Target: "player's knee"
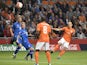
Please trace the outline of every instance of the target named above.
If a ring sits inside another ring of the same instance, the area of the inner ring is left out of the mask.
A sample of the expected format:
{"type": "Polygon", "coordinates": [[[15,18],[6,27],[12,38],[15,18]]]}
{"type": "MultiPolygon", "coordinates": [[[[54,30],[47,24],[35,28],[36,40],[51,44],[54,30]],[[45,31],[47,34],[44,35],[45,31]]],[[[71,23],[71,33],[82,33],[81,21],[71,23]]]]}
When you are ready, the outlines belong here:
{"type": "Polygon", "coordinates": [[[23,46],[20,44],[17,45],[21,48],[23,46]]]}
{"type": "Polygon", "coordinates": [[[51,50],[47,50],[44,52],[49,52],[51,50]]]}
{"type": "Polygon", "coordinates": [[[29,50],[34,50],[34,48],[30,48],[29,50]]]}
{"type": "Polygon", "coordinates": [[[39,51],[37,52],[41,51],[38,49],[34,51],[39,51]]]}
{"type": "Polygon", "coordinates": [[[59,42],[58,45],[61,46],[63,44],[59,42]]]}

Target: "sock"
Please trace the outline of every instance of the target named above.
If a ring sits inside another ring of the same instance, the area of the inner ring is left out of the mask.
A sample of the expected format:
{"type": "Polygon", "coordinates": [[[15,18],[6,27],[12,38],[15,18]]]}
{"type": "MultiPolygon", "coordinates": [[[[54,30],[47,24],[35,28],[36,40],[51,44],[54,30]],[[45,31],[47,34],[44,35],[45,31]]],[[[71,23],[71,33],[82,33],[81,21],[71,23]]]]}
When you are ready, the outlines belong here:
{"type": "Polygon", "coordinates": [[[14,52],[15,56],[17,54],[20,48],[19,45],[14,52]]]}
{"type": "Polygon", "coordinates": [[[30,50],[26,56],[27,58],[30,54],[30,57],[32,60],[33,56],[34,51],[32,50],[30,50]]]}
{"type": "Polygon", "coordinates": [[[61,51],[58,56],[62,57],[61,56],[65,53],[65,50],[61,50],[61,51]]]}
{"type": "Polygon", "coordinates": [[[54,49],[53,52],[54,50],[54,52],[58,50],[59,46],[58,44],[57,44],[54,49]]]}
{"type": "Polygon", "coordinates": [[[39,58],[39,51],[36,51],[35,54],[35,60],[36,64],[38,64],[39,58]]]}
{"type": "Polygon", "coordinates": [[[46,51],[46,54],[49,65],[51,61],[51,59],[50,52],[48,51],[46,51]]]}

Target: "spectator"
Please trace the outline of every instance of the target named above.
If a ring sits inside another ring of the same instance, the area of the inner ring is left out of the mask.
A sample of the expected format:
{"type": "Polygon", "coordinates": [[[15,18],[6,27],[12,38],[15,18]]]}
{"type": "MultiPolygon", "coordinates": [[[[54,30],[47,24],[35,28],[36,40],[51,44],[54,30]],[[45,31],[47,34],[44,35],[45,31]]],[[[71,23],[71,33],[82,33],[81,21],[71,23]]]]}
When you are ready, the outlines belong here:
{"type": "Polygon", "coordinates": [[[81,15],[80,14],[79,19],[80,23],[86,22],[86,18],[84,14],[82,12],[81,15]]]}
{"type": "Polygon", "coordinates": [[[9,23],[7,26],[6,24],[4,31],[3,29],[4,37],[11,37],[10,31],[10,27],[11,27],[9,23]]]}
{"type": "Polygon", "coordinates": [[[71,19],[74,13],[72,8],[69,8],[69,9],[66,14],[69,18],[70,19],[71,19]]]}
{"type": "Polygon", "coordinates": [[[86,34],[87,32],[86,28],[87,29],[86,25],[87,27],[87,8],[86,1],[78,0],[72,1],[74,0],[57,0],[57,2],[50,6],[50,5],[48,2],[49,5],[42,6],[44,5],[40,2],[42,1],[36,0],[18,0],[24,4],[22,5],[24,5],[22,9],[19,9],[15,8],[15,3],[16,5],[17,0],[13,0],[11,4],[11,0],[6,1],[7,0],[3,0],[1,1],[0,2],[1,3],[0,6],[1,4],[0,9],[0,21],[3,23],[0,23],[1,24],[0,27],[1,32],[0,34],[3,34],[3,31],[6,24],[9,25],[9,24],[13,24],[14,21],[15,23],[14,19],[15,21],[15,16],[19,14],[21,14],[23,18],[23,21],[25,21],[27,25],[26,25],[28,30],[30,31],[28,32],[34,35],[36,33],[35,30],[36,30],[35,26],[41,21],[42,17],[46,17],[47,23],[48,23],[53,27],[60,27],[65,26],[68,22],[70,19],[74,25],[74,27],[76,30],[76,36],[80,35],[80,33],[83,35],[84,32],[85,36],[87,36],[86,34]],[[8,5],[4,4],[7,2],[8,4],[8,1],[10,1],[10,5],[6,4],[8,5]],[[80,31],[79,27],[80,25],[82,29],[82,31],[80,31]],[[81,32],[77,32],[79,31],[81,32]]]}
{"type": "Polygon", "coordinates": [[[4,30],[3,21],[0,21],[0,37],[3,37],[4,36],[3,31],[4,30]]]}
{"type": "Polygon", "coordinates": [[[29,35],[30,36],[35,35],[36,27],[35,23],[33,22],[32,22],[28,29],[29,35]]]}

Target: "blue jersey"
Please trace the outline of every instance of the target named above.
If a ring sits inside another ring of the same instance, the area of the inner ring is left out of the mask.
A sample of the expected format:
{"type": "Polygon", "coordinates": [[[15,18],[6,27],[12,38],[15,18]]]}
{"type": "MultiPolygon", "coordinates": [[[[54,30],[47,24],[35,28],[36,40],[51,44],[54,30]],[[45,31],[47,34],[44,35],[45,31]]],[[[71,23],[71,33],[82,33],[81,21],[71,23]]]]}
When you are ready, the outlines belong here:
{"type": "Polygon", "coordinates": [[[18,35],[21,29],[21,24],[19,22],[15,22],[12,27],[14,34],[14,35],[18,35]]]}
{"type": "Polygon", "coordinates": [[[19,34],[23,41],[28,41],[28,33],[26,29],[21,29],[21,32],[20,30],[19,34]]]}
{"type": "Polygon", "coordinates": [[[34,47],[32,45],[28,40],[28,33],[26,29],[21,29],[21,31],[19,33],[19,40],[18,38],[17,43],[21,44],[20,43],[27,49],[25,50],[27,50],[32,47],[34,47]]]}

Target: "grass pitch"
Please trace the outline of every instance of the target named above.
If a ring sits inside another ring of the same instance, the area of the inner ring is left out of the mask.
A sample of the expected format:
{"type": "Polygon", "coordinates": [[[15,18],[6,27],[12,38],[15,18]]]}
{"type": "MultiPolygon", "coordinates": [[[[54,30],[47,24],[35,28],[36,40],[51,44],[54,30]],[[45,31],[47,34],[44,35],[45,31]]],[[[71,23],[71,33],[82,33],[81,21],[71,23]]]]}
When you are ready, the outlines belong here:
{"type": "MultiPolygon", "coordinates": [[[[58,52],[56,52],[52,54],[51,55],[52,61],[52,65],[87,65],[87,51],[68,51],[64,54],[66,55],[63,55],[61,59],[57,60],[59,59],[56,59],[56,58],[58,54],[58,52]]],[[[0,50],[0,65],[34,65],[35,62],[30,60],[26,61],[24,58],[26,54],[26,52],[19,52],[16,59],[12,59],[12,57],[11,57],[13,52],[8,51],[10,52],[1,52],[0,50]]],[[[44,52],[40,52],[39,61],[39,65],[48,65],[46,57],[44,52]]]]}

